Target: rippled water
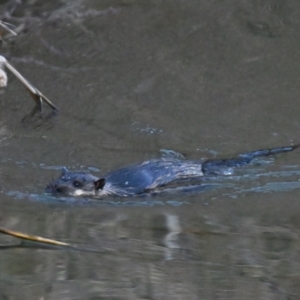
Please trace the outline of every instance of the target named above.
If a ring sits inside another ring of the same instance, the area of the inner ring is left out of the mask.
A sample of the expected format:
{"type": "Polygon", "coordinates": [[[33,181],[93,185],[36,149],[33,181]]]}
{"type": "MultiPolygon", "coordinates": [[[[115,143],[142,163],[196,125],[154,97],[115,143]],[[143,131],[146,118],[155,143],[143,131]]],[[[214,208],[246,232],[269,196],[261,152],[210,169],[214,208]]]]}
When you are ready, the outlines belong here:
{"type": "Polygon", "coordinates": [[[299,50],[300,4],[281,0],[255,1],[137,1],[133,0],[81,1],[25,1],[14,6],[15,1],[2,1],[0,7],[1,20],[16,25],[17,37],[2,36],[1,53],[31,82],[59,107],[60,115],[47,120],[47,106],[43,119],[27,117],[34,105],[24,88],[10,73],[8,87],[0,92],[0,226],[73,244],[88,251],[47,248],[34,244],[24,243],[7,236],[0,236],[0,299],[290,299],[299,299],[299,286],[300,182],[299,151],[253,162],[250,166],[236,170],[232,175],[207,179],[198,185],[183,191],[176,190],[150,197],[92,199],[84,198],[52,197],[43,193],[46,184],[65,166],[72,170],[85,170],[100,175],[116,168],[160,156],[160,149],[169,149],[182,153],[189,159],[206,159],[230,157],[252,150],[282,146],[299,142],[299,50]]]}

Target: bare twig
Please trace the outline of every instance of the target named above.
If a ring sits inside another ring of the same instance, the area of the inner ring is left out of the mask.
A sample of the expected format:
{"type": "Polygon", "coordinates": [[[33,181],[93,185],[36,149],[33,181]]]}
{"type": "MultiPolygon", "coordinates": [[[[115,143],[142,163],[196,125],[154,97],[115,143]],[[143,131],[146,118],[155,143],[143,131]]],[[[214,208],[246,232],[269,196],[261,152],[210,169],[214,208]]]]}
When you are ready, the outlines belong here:
{"type": "Polygon", "coordinates": [[[39,236],[31,235],[23,233],[16,231],[11,230],[1,227],[0,228],[0,233],[1,233],[25,240],[36,242],[49,245],[57,246],[70,247],[74,247],[70,244],[58,241],[51,239],[44,238],[39,236]]]}
{"type": "MultiPolygon", "coordinates": [[[[45,96],[36,88],[25,79],[4,57],[0,55],[0,67],[2,70],[4,66],[12,72],[20,81],[26,88],[29,92],[33,99],[36,103],[37,107],[39,107],[40,111],[42,111],[42,107],[43,101],[47,103],[55,112],[58,112],[58,108],[45,96]]],[[[6,86],[6,81],[5,84],[6,86]]]]}
{"type": "MultiPolygon", "coordinates": [[[[91,248],[83,247],[66,243],[51,239],[45,238],[39,236],[31,235],[24,233],[16,231],[11,230],[3,227],[0,227],[0,233],[8,235],[17,238],[22,240],[20,241],[27,241],[35,243],[37,243],[37,245],[41,245],[52,248],[53,247],[57,247],[70,250],[89,252],[99,253],[103,253],[107,251],[108,250],[100,250],[91,248]]],[[[2,245],[1,244],[0,249],[4,249],[18,247],[22,247],[22,244],[18,244],[16,245],[2,245]]]]}
{"type": "Polygon", "coordinates": [[[17,36],[17,33],[9,28],[3,21],[0,21],[0,27],[1,27],[11,34],[11,35],[16,36],[17,36]]]}

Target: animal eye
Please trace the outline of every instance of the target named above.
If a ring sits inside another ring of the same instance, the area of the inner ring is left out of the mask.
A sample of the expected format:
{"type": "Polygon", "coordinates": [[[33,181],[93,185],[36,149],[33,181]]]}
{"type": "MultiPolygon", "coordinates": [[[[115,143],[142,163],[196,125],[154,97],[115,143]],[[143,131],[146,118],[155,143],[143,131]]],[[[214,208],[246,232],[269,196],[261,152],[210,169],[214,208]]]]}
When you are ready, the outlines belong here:
{"type": "Polygon", "coordinates": [[[76,180],[74,181],[73,182],[73,186],[77,188],[78,188],[82,187],[82,183],[76,180]]]}

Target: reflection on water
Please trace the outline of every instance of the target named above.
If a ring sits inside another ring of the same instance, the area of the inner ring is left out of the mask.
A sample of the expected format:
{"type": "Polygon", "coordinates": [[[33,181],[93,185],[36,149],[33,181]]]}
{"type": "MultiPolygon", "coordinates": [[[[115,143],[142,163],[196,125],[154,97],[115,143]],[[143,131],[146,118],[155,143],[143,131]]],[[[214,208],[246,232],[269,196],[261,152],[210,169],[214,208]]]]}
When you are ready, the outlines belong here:
{"type": "MultiPolygon", "coordinates": [[[[299,207],[297,201],[290,201],[290,207],[276,206],[278,199],[263,204],[263,214],[258,213],[264,200],[251,197],[235,200],[224,197],[218,200],[210,201],[209,205],[195,204],[191,207],[133,207],[123,210],[118,207],[68,207],[59,205],[13,202],[20,207],[13,213],[15,220],[11,218],[6,208],[2,213],[3,223],[24,230],[102,251],[101,253],[24,248],[2,250],[1,263],[2,293],[12,295],[17,299],[34,297],[94,299],[100,297],[133,299],[144,297],[159,298],[164,297],[181,299],[186,298],[254,298],[263,299],[267,296],[282,299],[286,299],[297,292],[297,280],[300,261],[297,254],[299,250],[298,240],[299,224],[297,215],[299,207]],[[33,215],[31,222],[25,221],[24,215],[33,215]],[[42,228],[37,228],[35,224],[40,224],[42,228]],[[19,287],[14,292],[11,287],[19,287]]],[[[10,237],[1,237],[1,244],[13,242],[10,237]]]]}
{"type": "Polygon", "coordinates": [[[58,173],[62,166],[104,174],[113,169],[159,156],[159,148],[163,155],[177,155],[180,151],[188,159],[208,159],[227,157],[261,148],[270,148],[299,142],[299,85],[299,3],[278,0],[258,1],[166,1],[110,0],[32,1],[2,1],[0,7],[1,20],[16,25],[17,37],[1,36],[1,52],[39,89],[60,108],[60,115],[50,120],[39,118],[22,120],[31,110],[32,100],[14,78],[9,78],[9,86],[0,94],[0,225],[9,228],[66,242],[100,252],[78,251],[27,246],[5,247],[20,242],[8,236],[0,236],[0,299],[266,299],[290,300],[299,299],[300,248],[299,151],[257,161],[226,176],[208,178],[189,187],[169,190],[155,195],[125,199],[113,198],[97,199],[48,196],[43,193],[46,184],[58,173]]]}
{"type": "Polygon", "coordinates": [[[164,243],[166,247],[165,255],[165,259],[170,260],[168,259],[173,259],[172,253],[172,249],[179,249],[180,247],[177,242],[178,238],[178,234],[181,233],[182,230],[180,225],[178,216],[174,215],[166,214],[166,226],[169,231],[168,235],[167,233],[164,239],[164,243]]]}

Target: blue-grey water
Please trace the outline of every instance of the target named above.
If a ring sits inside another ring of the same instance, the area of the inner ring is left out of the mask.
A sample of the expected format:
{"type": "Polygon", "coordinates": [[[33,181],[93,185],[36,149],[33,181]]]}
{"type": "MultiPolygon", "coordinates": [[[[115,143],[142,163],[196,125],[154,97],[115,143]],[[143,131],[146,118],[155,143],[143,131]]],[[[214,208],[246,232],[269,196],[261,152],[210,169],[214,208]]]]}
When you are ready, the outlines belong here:
{"type": "Polygon", "coordinates": [[[300,116],[299,94],[300,3],[296,1],[270,0],[262,1],[148,0],[62,1],[10,1],[0,3],[0,20],[13,24],[18,36],[10,37],[1,31],[1,52],[21,73],[59,107],[60,113],[55,118],[47,119],[49,109],[45,106],[44,119],[27,117],[35,104],[22,85],[10,74],[7,88],[0,90],[0,226],[73,244],[92,251],[78,251],[63,249],[46,249],[37,245],[24,244],[12,237],[0,235],[0,299],[227,299],[300,299],[300,253],[300,181],[299,150],[267,159],[260,159],[228,176],[206,179],[201,188],[195,187],[185,192],[175,191],[150,197],[94,199],[55,197],[44,194],[44,188],[51,179],[59,175],[62,165],[74,170],[85,170],[99,175],[122,166],[161,156],[160,149],[169,149],[183,154],[189,159],[207,159],[229,157],[252,150],[289,145],[299,142],[300,116]]]}

